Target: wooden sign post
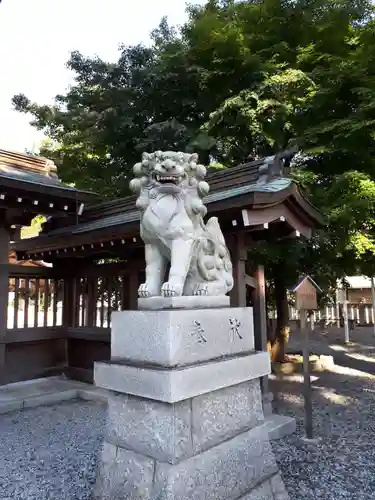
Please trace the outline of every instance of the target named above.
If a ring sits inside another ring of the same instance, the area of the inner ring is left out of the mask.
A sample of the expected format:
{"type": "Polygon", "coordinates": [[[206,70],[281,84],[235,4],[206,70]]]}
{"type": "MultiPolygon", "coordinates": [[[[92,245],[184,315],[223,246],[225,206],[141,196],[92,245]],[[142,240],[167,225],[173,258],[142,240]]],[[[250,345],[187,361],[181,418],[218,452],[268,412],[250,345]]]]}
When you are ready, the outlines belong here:
{"type": "Polygon", "coordinates": [[[308,276],[300,281],[291,291],[295,293],[296,307],[300,312],[300,328],[303,339],[303,362],[304,384],[304,397],[305,419],[305,431],[307,439],[313,439],[313,434],[312,400],[311,377],[310,373],[309,346],[309,333],[307,321],[307,314],[318,308],[317,301],[317,291],[321,291],[317,284],[308,276]]]}

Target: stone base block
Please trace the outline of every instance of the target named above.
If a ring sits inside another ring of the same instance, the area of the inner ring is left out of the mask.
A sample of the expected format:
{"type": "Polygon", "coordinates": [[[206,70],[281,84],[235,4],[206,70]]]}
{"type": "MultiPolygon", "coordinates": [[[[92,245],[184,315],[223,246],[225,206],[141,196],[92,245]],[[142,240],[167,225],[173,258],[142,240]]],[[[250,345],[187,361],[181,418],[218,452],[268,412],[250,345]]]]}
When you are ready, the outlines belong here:
{"type": "Polygon", "coordinates": [[[101,460],[101,466],[94,496],[96,500],[288,500],[271,447],[262,409],[262,398],[259,378],[238,384],[172,404],[123,394],[111,394],[108,403],[108,420],[101,460]]]}
{"type": "Polygon", "coordinates": [[[262,428],[256,427],[188,459],[175,464],[164,463],[138,453],[107,442],[103,446],[102,467],[94,498],[98,500],[126,500],[236,500],[242,498],[248,500],[260,498],[261,487],[273,493],[271,483],[278,470],[266,432],[262,428]]]}
{"type": "Polygon", "coordinates": [[[254,352],[247,355],[231,357],[220,361],[199,364],[179,369],[163,369],[153,366],[131,365],[126,362],[96,362],[94,368],[94,383],[99,387],[117,392],[139,396],[165,402],[174,403],[226,387],[234,385],[270,374],[270,358],[268,352],[254,352]]]}
{"type": "MultiPolygon", "coordinates": [[[[253,313],[252,308],[226,308],[220,309],[176,310],[178,309],[164,310],[127,311],[114,312],[112,316],[111,349],[111,360],[123,359],[134,363],[148,363],[165,367],[177,367],[220,358],[221,357],[254,351],[254,336],[253,313]]],[[[191,299],[195,297],[178,297],[160,300],[172,302],[178,299],[191,299]]],[[[160,299],[155,297],[146,300],[160,299]]]]}
{"type": "Polygon", "coordinates": [[[293,434],[296,430],[296,422],[295,418],[277,414],[272,414],[265,419],[264,425],[268,432],[270,440],[274,440],[281,439],[286,436],[293,434]]]}
{"type": "Polygon", "coordinates": [[[289,500],[289,496],[279,473],[273,476],[268,480],[256,488],[251,492],[240,498],[239,500],[289,500]]]}
{"type": "Polygon", "coordinates": [[[108,401],[108,418],[106,436],[107,441],[161,461],[173,464],[190,457],[235,436],[264,422],[261,404],[261,394],[258,380],[254,380],[172,404],[164,403],[128,395],[117,394],[110,397],[108,401]]]}

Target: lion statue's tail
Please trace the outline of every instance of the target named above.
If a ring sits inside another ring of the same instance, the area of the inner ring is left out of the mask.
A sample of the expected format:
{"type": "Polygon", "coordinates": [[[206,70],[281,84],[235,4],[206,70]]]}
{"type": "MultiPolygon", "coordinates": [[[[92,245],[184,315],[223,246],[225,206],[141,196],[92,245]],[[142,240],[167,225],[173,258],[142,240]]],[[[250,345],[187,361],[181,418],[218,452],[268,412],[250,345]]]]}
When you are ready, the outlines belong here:
{"type": "Polygon", "coordinates": [[[211,217],[205,225],[204,232],[198,243],[198,255],[197,264],[198,270],[202,278],[207,282],[220,281],[224,283],[228,293],[233,287],[233,283],[232,266],[229,252],[226,246],[224,237],[219,224],[217,217],[211,217]]]}

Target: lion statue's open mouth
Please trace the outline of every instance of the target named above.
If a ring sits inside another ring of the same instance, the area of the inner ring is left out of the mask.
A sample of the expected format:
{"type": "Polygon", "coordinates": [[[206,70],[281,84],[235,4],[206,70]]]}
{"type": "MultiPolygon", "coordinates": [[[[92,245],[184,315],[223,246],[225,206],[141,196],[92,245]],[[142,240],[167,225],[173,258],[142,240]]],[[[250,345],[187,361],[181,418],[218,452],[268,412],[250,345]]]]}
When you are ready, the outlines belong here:
{"type": "Polygon", "coordinates": [[[183,181],[183,177],[179,176],[172,176],[156,175],[155,178],[156,181],[161,184],[169,184],[178,185],[183,181]]]}
{"type": "Polygon", "coordinates": [[[131,189],[139,195],[136,205],[141,211],[141,235],[145,245],[146,267],[146,282],[139,287],[139,297],[195,295],[225,295],[233,288],[232,266],[229,253],[217,219],[212,216],[205,225],[203,219],[207,211],[201,199],[209,192],[209,186],[204,180],[207,168],[197,163],[199,157],[195,154],[158,151],[152,154],[144,153],[141,162],[136,164],[133,170],[136,177],[130,184],[131,189]],[[169,262],[170,267],[168,280],[163,283],[169,262]]]}

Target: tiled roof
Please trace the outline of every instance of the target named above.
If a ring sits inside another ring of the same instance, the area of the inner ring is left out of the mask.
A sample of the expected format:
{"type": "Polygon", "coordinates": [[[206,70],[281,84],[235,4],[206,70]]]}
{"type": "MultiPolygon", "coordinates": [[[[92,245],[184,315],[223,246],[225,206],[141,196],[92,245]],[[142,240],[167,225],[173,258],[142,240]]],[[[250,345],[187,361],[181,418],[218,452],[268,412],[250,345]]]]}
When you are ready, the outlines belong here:
{"type": "Polygon", "coordinates": [[[2,179],[17,181],[21,183],[31,184],[35,186],[44,186],[73,193],[76,192],[82,192],[73,187],[66,184],[62,183],[57,174],[57,168],[53,161],[43,157],[22,153],[18,153],[2,149],[0,149],[0,186],[2,179]]]}
{"type": "MultiPolygon", "coordinates": [[[[140,218],[140,214],[138,210],[132,210],[94,220],[85,223],[85,222],[72,226],[59,228],[48,232],[49,236],[68,233],[77,234],[93,231],[107,227],[111,227],[138,221],[140,218]]],[[[283,179],[276,179],[266,184],[253,184],[241,186],[214,192],[205,197],[203,201],[207,204],[224,200],[253,192],[276,192],[285,189],[291,185],[293,180],[285,178],[283,179]]]]}
{"type": "Polygon", "coordinates": [[[25,170],[19,170],[19,169],[2,164],[0,159],[0,184],[2,177],[15,180],[22,182],[39,185],[42,184],[50,186],[55,188],[72,191],[76,191],[76,189],[61,182],[58,177],[51,177],[45,174],[43,175],[39,173],[25,170]]]}

